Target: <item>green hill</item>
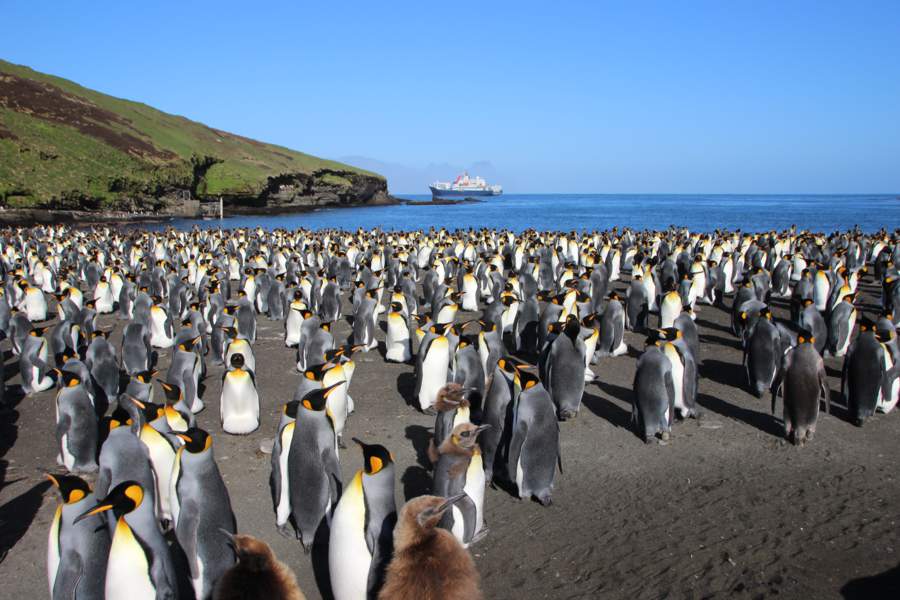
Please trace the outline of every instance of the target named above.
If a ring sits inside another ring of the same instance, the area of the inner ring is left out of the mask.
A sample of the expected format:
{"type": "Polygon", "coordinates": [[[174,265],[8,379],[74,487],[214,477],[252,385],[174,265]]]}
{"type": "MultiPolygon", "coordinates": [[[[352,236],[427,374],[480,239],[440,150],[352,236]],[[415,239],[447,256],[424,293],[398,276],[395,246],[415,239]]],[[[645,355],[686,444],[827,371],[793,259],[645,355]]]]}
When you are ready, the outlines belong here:
{"type": "Polygon", "coordinates": [[[151,210],[177,212],[188,190],[194,198],[223,196],[235,206],[290,209],[327,204],[350,204],[389,201],[385,179],[377,175],[354,167],[228,133],[179,116],[165,113],[141,103],[115,98],[81,86],[73,82],[0,60],[0,203],[10,208],[105,209],[151,210]]]}

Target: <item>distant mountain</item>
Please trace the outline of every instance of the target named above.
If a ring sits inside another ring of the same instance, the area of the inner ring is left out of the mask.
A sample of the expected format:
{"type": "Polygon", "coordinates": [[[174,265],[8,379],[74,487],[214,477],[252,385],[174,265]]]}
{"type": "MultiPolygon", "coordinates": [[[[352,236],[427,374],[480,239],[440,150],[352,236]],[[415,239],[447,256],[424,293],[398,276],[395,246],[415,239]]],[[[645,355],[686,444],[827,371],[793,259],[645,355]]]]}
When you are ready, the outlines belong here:
{"type": "Polygon", "coordinates": [[[436,164],[432,163],[424,167],[417,167],[382,161],[364,156],[346,156],[338,159],[342,162],[364,169],[380,173],[387,178],[392,193],[399,194],[429,194],[429,185],[436,181],[445,181],[452,180],[459,174],[466,170],[471,175],[477,175],[482,177],[492,184],[506,185],[506,182],[501,181],[495,168],[490,161],[481,161],[475,162],[468,166],[453,165],[446,163],[436,164]]]}
{"type": "Polygon", "coordinates": [[[311,206],[381,202],[388,200],[386,179],[370,171],[239,136],[135,102],[112,97],[65,80],[0,60],[0,204],[11,208],[104,209],[146,210],[181,213],[187,197],[225,197],[227,202],[252,210],[302,209],[311,206]]]}

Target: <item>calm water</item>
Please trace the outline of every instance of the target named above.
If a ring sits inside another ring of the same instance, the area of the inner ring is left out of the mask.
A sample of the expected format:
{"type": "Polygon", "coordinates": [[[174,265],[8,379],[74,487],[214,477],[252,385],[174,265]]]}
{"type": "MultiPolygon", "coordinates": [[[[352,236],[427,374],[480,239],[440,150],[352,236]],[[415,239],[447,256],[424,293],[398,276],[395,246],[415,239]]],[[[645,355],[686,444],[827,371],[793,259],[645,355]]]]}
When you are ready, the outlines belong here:
{"type": "MultiPolygon", "coordinates": [[[[559,194],[523,195],[511,194],[487,199],[482,203],[441,206],[392,206],[343,209],[326,209],[294,215],[252,217],[242,216],[210,221],[178,220],[170,224],[180,228],[188,228],[196,224],[202,227],[235,227],[260,226],[264,228],[340,228],[352,230],[357,228],[412,229],[444,226],[449,229],[475,227],[507,228],[516,231],[532,228],[543,230],[588,230],[621,227],[661,229],[670,225],[685,226],[696,231],[709,231],[720,228],[760,231],[786,228],[793,224],[805,229],[828,232],[858,225],[867,231],[900,226],[900,197],[893,195],[802,196],[792,195],[578,195],[559,194]]],[[[430,195],[402,197],[417,200],[430,200],[430,195]]]]}

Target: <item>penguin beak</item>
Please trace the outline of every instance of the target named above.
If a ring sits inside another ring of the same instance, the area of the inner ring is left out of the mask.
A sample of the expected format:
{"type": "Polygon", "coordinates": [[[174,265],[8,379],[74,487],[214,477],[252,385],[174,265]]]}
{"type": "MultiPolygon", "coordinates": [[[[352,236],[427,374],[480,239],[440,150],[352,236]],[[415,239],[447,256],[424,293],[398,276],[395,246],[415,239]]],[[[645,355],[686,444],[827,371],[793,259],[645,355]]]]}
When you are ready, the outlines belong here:
{"type": "Polygon", "coordinates": [[[324,390],[323,395],[327,398],[332,391],[339,386],[347,382],[343,380],[338,382],[337,382],[329,386],[324,390]]]}
{"type": "Polygon", "coordinates": [[[476,428],[475,434],[476,436],[481,433],[481,432],[492,428],[492,425],[488,424],[482,424],[476,428]]]}
{"type": "Polygon", "coordinates": [[[235,540],[234,535],[233,533],[223,528],[219,528],[220,532],[225,535],[228,540],[230,545],[234,548],[235,544],[235,540]]]}
{"type": "Polygon", "coordinates": [[[435,514],[442,514],[457,502],[464,498],[467,494],[464,492],[459,494],[452,496],[446,499],[446,501],[433,510],[435,514]]]}
{"type": "Polygon", "coordinates": [[[76,524],[86,518],[112,509],[114,505],[107,503],[101,503],[89,509],[74,519],[73,524],[76,524]]]}
{"type": "Polygon", "coordinates": [[[129,395],[126,395],[132,402],[142,410],[146,408],[145,404],[141,402],[141,401],[134,397],[129,395]]]}

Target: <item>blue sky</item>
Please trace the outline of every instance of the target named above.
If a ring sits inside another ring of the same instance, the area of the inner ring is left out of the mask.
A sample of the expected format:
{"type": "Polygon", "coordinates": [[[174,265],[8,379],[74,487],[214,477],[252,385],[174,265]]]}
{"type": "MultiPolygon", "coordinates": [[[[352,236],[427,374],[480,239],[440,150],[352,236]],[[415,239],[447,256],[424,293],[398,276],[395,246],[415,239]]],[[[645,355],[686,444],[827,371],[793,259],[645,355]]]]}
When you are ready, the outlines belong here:
{"type": "Polygon", "coordinates": [[[616,192],[797,193],[900,192],[900,2],[455,2],[451,3],[411,2],[13,2],[2,0],[3,28],[0,57],[227,130],[330,158],[357,157],[385,166],[393,192],[426,192],[427,178],[414,190],[416,178],[480,163],[510,192],[616,192]]]}

